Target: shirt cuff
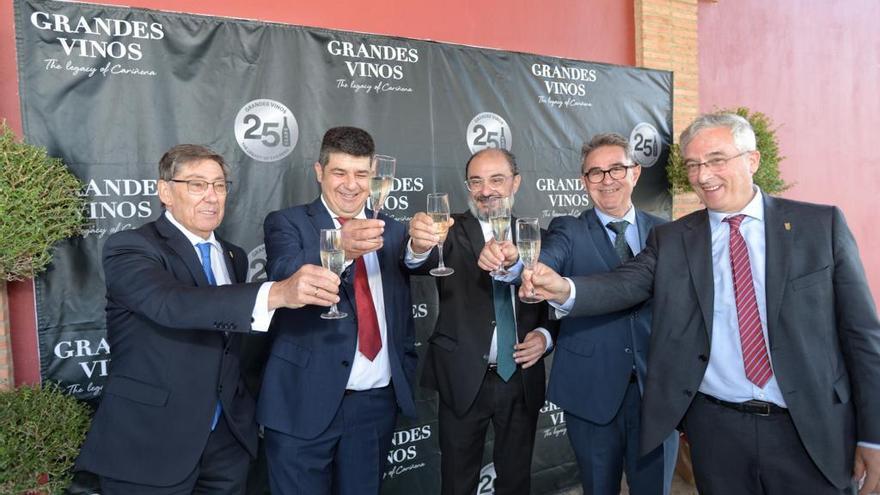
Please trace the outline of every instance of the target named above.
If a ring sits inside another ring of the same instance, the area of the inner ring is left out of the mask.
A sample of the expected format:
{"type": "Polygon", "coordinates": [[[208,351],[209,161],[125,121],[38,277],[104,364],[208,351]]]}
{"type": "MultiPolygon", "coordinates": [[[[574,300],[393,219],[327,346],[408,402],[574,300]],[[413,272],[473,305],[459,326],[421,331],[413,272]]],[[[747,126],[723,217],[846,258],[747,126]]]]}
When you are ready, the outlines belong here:
{"type": "Polygon", "coordinates": [[[554,343],[553,339],[549,331],[543,327],[539,327],[534,330],[536,330],[543,334],[546,340],[546,344],[544,353],[546,354],[552,350],[554,343]]]}
{"type": "Polygon", "coordinates": [[[568,315],[573,307],[576,296],[576,290],[573,281],[568,277],[564,277],[569,284],[570,290],[570,296],[567,301],[561,305],[552,301],[547,301],[555,310],[555,315],[556,319],[560,319],[568,315]]]}
{"type": "Polygon", "coordinates": [[[524,267],[521,260],[517,260],[515,264],[507,268],[507,273],[503,275],[499,275],[492,277],[497,281],[512,284],[519,280],[521,276],[524,267]]]}
{"type": "Polygon", "coordinates": [[[267,332],[274,314],[275,310],[268,310],[268,301],[270,289],[274,282],[266,282],[261,285],[257,295],[252,314],[252,319],[251,330],[257,332],[267,332]]]}
{"type": "Polygon", "coordinates": [[[434,248],[430,249],[423,253],[419,254],[414,253],[412,249],[412,239],[408,239],[404,261],[405,265],[409,268],[416,268],[420,266],[425,263],[430,256],[433,249],[434,248]]]}
{"type": "Polygon", "coordinates": [[[864,447],[877,450],[880,450],[880,444],[865,442],[860,442],[857,442],[857,446],[864,447]]]}

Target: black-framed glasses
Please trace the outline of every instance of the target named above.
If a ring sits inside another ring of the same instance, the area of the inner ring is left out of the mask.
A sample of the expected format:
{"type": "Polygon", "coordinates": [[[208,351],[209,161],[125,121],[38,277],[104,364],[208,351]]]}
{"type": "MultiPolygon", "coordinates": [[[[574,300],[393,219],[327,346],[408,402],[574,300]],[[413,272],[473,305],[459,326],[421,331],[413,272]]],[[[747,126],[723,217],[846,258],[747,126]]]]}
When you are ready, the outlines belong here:
{"type": "Polygon", "coordinates": [[[631,165],[627,166],[622,164],[616,164],[606,170],[603,170],[599,168],[593,168],[583,173],[583,176],[591,183],[597,184],[603,182],[606,174],[610,176],[613,180],[618,180],[622,179],[626,176],[628,169],[635,167],[637,165],[631,165]]]}
{"type": "Polygon", "coordinates": [[[717,157],[706,160],[702,162],[698,162],[694,160],[685,161],[683,164],[686,170],[688,175],[698,175],[700,168],[704,165],[713,171],[719,171],[724,169],[729,161],[740,157],[752,151],[744,151],[736,155],[729,157],[717,157]]]}
{"type": "Polygon", "coordinates": [[[497,189],[501,187],[509,180],[519,174],[513,174],[511,175],[496,175],[492,176],[487,179],[479,178],[473,178],[465,180],[464,183],[469,191],[480,191],[487,182],[490,187],[497,189]]]}
{"type": "Polygon", "coordinates": [[[192,194],[197,195],[205,194],[208,190],[209,186],[213,187],[214,192],[218,195],[222,196],[228,194],[231,185],[231,181],[222,181],[210,182],[199,179],[184,180],[178,179],[170,179],[169,182],[184,183],[187,185],[187,191],[192,194]]]}

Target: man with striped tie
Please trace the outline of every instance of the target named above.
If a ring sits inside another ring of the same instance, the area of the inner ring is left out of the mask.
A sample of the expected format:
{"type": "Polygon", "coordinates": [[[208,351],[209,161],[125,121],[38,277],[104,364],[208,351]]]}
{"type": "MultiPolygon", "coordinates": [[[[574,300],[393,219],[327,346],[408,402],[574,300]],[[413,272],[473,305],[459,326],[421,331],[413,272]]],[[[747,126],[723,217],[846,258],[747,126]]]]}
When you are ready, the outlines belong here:
{"type": "Polygon", "coordinates": [[[544,266],[524,275],[524,291],[532,290],[559,303],[574,298],[570,316],[598,314],[631,306],[653,296],[654,313],[642,414],[641,451],[651,451],[679,424],[690,440],[697,487],[704,494],[854,494],[858,480],[863,482],[862,495],[880,489],[880,323],[853,237],[839,208],[769,197],[753,184],[752,176],[761,164],[754,133],[748,121],[734,114],[702,115],[682,133],[680,143],[689,181],[707,208],[655,229],[640,255],[611,273],[565,280],[544,266]]]}

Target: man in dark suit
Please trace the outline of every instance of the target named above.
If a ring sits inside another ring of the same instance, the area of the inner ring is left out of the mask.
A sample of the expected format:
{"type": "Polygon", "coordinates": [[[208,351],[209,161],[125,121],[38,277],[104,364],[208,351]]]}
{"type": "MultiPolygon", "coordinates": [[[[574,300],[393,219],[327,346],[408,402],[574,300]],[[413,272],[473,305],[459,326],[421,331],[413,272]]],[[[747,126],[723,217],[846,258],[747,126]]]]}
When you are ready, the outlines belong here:
{"type": "MultiPolygon", "coordinates": [[[[629,492],[635,495],[668,493],[675,467],[678,442],[678,433],[671,434],[662,445],[644,456],[639,456],[638,447],[641,392],[645,379],[651,320],[650,301],[611,313],[562,320],[548,388],[548,399],[564,409],[568,435],[578,461],[584,494],[619,494],[622,475],[625,469],[629,492]]],[[[641,251],[651,229],[666,221],[634,208],[631,198],[642,168],[633,162],[627,140],[618,134],[598,134],[582,147],[582,181],[595,207],[585,211],[578,217],[566,216],[554,218],[542,242],[540,260],[562,276],[587,275],[609,271],[641,251]]],[[[564,316],[566,308],[557,308],[557,315],[564,316]]]]}
{"type": "Polygon", "coordinates": [[[107,292],[107,333],[113,360],[104,394],[77,462],[77,468],[99,474],[103,494],[243,493],[250,458],[255,455],[257,436],[253,401],[241,378],[238,353],[243,332],[267,330],[275,307],[297,308],[307,304],[329,305],[337,300],[339,278],[319,266],[307,265],[290,277],[275,283],[244,283],[248,260],[243,250],[214,236],[223,218],[228,187],[228,169],[222,157],[200,145],[177,145],[160,159],[158,193],[166,211],[160,218],[137,229],[113,234],[104,245],[103,260],[107,292]]]}
{"type": "Polygon", "coordinates": [[[863,495],[880,489],[880,401],[880,324],[853,238],[838,208],[768,197],[752,184],[760,159],[748,121],[730,113],[701,116],[684,131],[680,139],[690,183],[708,208],[654,229],[642,254],[612,273],[573,278],[574,287],[543,265],[524,275],[524,288],[559,302],[575,297],[570,316],[599,314],[632,306],[654,295],[654,313],[642,418],[641,451],[654,449],[680,423],[691,444],[696,481],[700,492],[718,494],[855,493],[854,480],[864,478],[863,495]]]}
{"type": "MultiPolygon", "coordinates": [[[[492,237],[487,215],[492,198],[513,197],[521,182],[513,155],[505,150],[489,149],[473,154],[466,166],[466,184],[469,191],[470,211],[455,215],[443,247],[446,264],[456,270],[453,275],[437,279],[440,307],[435,329],[429,340],[421,384],[439,392],[439,440],[441,452],[442,494],[470,494],[476,493],[487,427],[491,421],[495,434],[493,459],[496,472],[495,494],[529,494],[531,461],[539,409],[543,405],[545,376],[542,358],[552,343],[546,304],[520,304],[510,283],[495,282],[489,274],[478,267],[478,259],[488,239],[492,237]]],[[[437,262],[436,245],[441,241],[429,216],[419,212],[410,223],[411,242],[405,260],[415,273],[427,273],[437,262]]],[[[509,256],[515,257],[516,247],[509,240],[503,244],[509,256]]]]}
{"type": "Polygon", "coordinates": [[[264,224],[268,275],[271,280],[283,279],[305,264],[319,262],[321,229],[341,228],[346,260],[339,310],[349,316],[333,320],[321,319],[322,308],[314,307],[296,311],[279,311],[273,324],[274,340],[264,374],[257,412],[258,422],[265,427],[265,440],[272,494],[378,494],[398,410],[409,416],[415,416],[412,386],[417,362],[408,278],[400,262],[406,227],[381,213],[375,220],[365,204],[370,192],[371,160],[374,153],[374,142],[366,131],[351,127],[337,127],[326,131],[314,170],[322,191],[314,202],[270,213],[264,224]]]}

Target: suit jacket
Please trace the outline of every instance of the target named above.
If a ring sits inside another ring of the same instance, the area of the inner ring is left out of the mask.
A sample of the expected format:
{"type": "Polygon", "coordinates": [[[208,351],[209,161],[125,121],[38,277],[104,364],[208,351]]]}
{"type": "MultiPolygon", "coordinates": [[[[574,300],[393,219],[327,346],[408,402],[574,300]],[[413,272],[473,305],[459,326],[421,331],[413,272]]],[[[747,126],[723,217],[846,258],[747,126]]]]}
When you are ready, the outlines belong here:
{"type": "MultiPolygon", "coordinates": [[[[495,325],[492,278],[489,274],[478,267],[477,262],[485,241],[479,221],[469,212],[453,215],[455,223],[449,231],[444,247],[444,263],[456,270],[452,276],[436,278],[439,300],[439,312],[434,331],[429,338],[421,382],[422,386],[438,391],[441,399],[459,416],[463,416],[473,403],[482,384],[488,365],[488,356],[495,325]]],[[[545,327],[554,336],[558,326],[550,322],[546,303],[534,304],[522,304],[517,297],[514,309],[517,319],[518,341],[522,341],[527,333],[538,327],[545,327]]],[[[545,388],[544,364],[541,360],[532,367],[520,370],[518,377],[522,380],[527,406],[536,411],[543,405],[545,388]]],[[[425,274],[438,263],[435,249],[430,258],[413,273],[425,274]]]]}
{"type": "MultiPolygon", "coordinates": [[[[279,309],[273,319],[273,342],[264,374],[258,403],[257,418],[259,423],[275,430],[302,438],[314,438],[327,428],[341,403],[351,371],[351,364],[357,348],[357,316],[353,283],[355,263],[351,263],[342,276],[338,309],[348,314],[345,319],[323,320],[319,315],[326,311],[326,307],[310,306],[295,310],[279,309]]],[[[408,276],[399,260],[405,237],[405,226],[390,217],[380,214],[385,223],[383,248],[377,252],[382,275],[388,348],[392,383],[399,408],[408,416],[415,416],[412,386],[417,365],[408,276]]],[[[288,277],[305,264],[320,264],[320,229],[334,229],[334,222],[319,197],[314,202],[270,213],[264,223],[267,270],[270,280],[279,280],[288,277]]],[[[373,213],[367,209],[368,218],[373,213]]]]}
{"type": "Polygon", "coordinates": [[[102,399],[77,462],[77,467],[104,476],[140,484],[169,485],[182,481],[196,466],[207,442],[218,395],[232,433],[253,457],[256,453],[257,431],[254,416],[254,401],[241,379],[238,356],[242,334],[250,330],[252,312],[260,284],[243,284],[247,271],[247,256],[241,248],[220,240],[232,285],[209,286],[200,260],[189,240],[163,216],[137,229],[114,234],[106,242],[102,253],[107,292],[107,336],[112,352],[112,363],[102,399]]]}
{"type": "MultiPolygon", "coordinates": [[[[854,240],[838,208],[765,196],[766,266],[766,292],[768,344],[775,374],[791,416],[805,448],[824,476],[841,489],[849,485],[856,440],[880,443],[880,335],[880,324],[854,240]]],[[[635,260],[620,267],[615,272],[576,280],[578,296],[571,315],[601,313],[630,306],[654,294],[654,312],[647,382],[643,400],[641,450],[650,451],[680,422],[700,385],[707,366],[712,332],[714,287],[708,215],[705,209],[655,229],[645,250],[635,260]]]]}
{"type": "MultiPolygon", "coordinates": [[[[651,302],[647,301],[619,311],[600,315],[562,319],[548,389],[548,398],[567,412],[597,424],[607,424],[615,417],[623,401],[633,367],[637,370],[640,386],[644,387],[651,322],[651,302]]],[[[553,219],[542,243],[540,260],[562,276],[576,276],[607,272],[619,265],[620,261],[607,234],[606,229],[593,209],[588,209],[578,217],[564,216],[553,219]]],[[[643,248],[649,232],[655,225],[665,223],[664,219],[636,210],[636,223],[643,248]]]]}

